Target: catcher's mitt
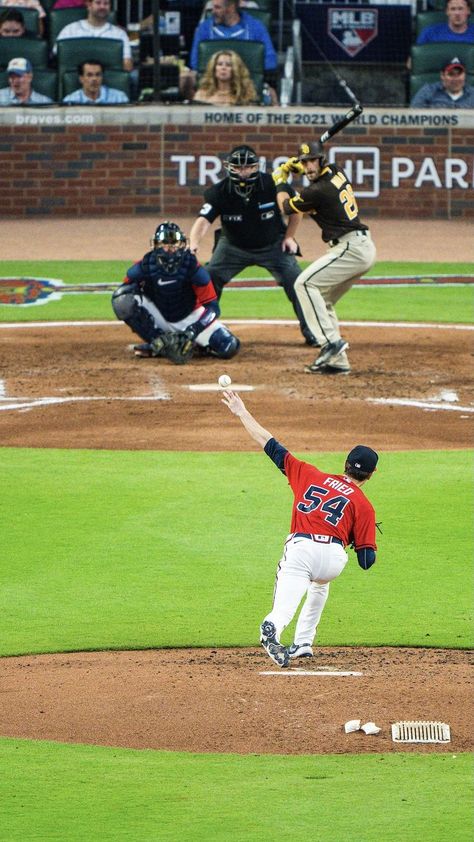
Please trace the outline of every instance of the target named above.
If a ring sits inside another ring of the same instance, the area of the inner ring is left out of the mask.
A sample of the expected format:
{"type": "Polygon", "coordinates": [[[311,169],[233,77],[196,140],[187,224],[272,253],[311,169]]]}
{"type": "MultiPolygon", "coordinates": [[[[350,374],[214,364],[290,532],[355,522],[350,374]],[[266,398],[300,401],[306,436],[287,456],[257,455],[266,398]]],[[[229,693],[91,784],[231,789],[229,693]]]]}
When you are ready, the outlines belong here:
{"type": "Polygon", "coordinates": [[[153,356],[160,356],[165,357],[175,364],[180,365],[185,364],[191,359],[193,351],[193,339],[185,332],[179,332],[169,331],[161,334],[151,343],[153,348],[153,356]]]}

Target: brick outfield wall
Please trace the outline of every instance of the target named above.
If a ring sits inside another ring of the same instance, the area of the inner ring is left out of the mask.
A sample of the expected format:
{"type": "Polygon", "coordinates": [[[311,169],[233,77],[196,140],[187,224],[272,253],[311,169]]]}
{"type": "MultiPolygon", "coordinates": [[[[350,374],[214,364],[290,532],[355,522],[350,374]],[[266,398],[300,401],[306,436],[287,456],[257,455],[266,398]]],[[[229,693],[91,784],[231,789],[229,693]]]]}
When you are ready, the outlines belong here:
{"type": "MultiPolygon", "coordinates": [[[[192,160],[188,166],[188,183],[182,187],[178,183],[178,164],[171,161],[171,155],[225,155],[236,143],[245,142],[253,146],[271,163],[276,156],[294,154],[299,143],[321,133],[293,126],[244,127],[163,124],[159,125],[35,126],[2,126],[0,130],[0,187],[2,198],[0,217],[63,216],[84,216],[149,214],[159,215],[192,214],[198,211],[204,187],[198,183],[197,165],[192,160]]],[[[352,126],[332,140],[333,145],[368,146],[380,148],[380,193],[378,197],[363,196],[360,200],[362,217],[455,218],[474,218],[472,155],[474,144],[474,130],[467,128],[382,128],[352,126]],[[465,180],[470,186],[445,188],[445,158],[461,158],[469,164],[465,180]],[[402,180],[398,188],[392,186],[392,159],[397,156],[411,158],[415,165],[413,177],[402,180]],[[433,158],[442,186],[435,187],[431,178],[424,178],[420,187],[415,186],[416,176],[426,158],[433,158]]]]}

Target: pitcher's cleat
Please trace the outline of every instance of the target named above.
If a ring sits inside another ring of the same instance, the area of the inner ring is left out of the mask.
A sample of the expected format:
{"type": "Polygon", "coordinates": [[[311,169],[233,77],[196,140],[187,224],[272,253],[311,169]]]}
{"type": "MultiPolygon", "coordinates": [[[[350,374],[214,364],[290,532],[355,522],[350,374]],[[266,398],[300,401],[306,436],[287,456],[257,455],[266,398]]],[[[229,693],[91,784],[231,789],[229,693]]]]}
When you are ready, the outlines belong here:
{"type": "Polygon", "coordinates": [[[292,660],[299,658],[313,658],[313,651],[310,643],[300,644],[292,643],[288,649],[289,657],[292,660]]]}
{"type": "Polygon", "coordinates": [[[269,656],[279,667],[283,668],[289,666],[289,656],[287,647],[283,646],[277,639],[276,634],[276,629],[274,625],[271,621],[264,621],[260,628],[261,633],[260,640],[263,647],[269,656]]]}

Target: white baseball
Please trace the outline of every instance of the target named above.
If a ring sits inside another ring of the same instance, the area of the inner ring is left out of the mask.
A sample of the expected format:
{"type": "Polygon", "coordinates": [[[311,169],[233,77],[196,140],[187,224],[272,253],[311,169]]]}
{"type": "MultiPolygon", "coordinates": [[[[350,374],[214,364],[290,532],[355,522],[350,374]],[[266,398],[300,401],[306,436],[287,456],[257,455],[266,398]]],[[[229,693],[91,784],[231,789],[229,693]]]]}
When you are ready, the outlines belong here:
{"type": "Polygon", "coordinates": [[[226,374],[222,374],[218,379],[218,383],[221,388],[226,388],[231,385],[231,378],[230,376],[226,374]]]}

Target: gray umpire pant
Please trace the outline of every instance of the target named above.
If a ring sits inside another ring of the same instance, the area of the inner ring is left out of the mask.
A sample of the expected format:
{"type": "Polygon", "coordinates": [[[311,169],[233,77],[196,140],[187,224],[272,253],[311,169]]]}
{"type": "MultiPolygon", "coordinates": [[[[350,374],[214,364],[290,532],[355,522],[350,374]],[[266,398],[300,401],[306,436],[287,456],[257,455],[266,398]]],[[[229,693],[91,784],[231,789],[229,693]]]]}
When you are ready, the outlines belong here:
{"type": "Polygon", "coordinates": [[[302,271],[294,255],[281,250],[283,237],[271,245],[258,249],[242,249],[231,244],[223,233],[221,234],[216,247],[206,267],[210,274],[217,294],[220,299],[224,286],[236,275],[249,266],[260,266],[269,271],[279,286],[282,286],[292,306],[300,324],[301,329],[307,329],[306,321],[294,287],[297,278],[302,271]]]}

